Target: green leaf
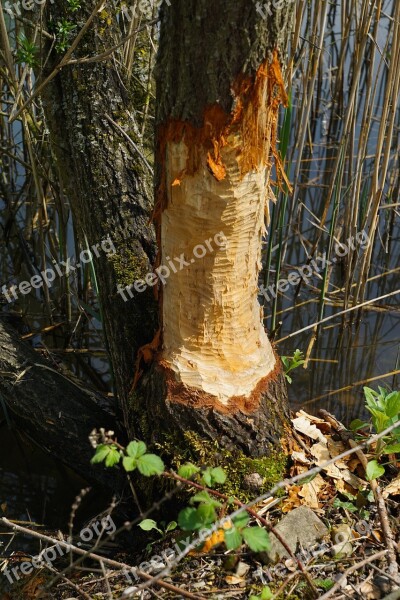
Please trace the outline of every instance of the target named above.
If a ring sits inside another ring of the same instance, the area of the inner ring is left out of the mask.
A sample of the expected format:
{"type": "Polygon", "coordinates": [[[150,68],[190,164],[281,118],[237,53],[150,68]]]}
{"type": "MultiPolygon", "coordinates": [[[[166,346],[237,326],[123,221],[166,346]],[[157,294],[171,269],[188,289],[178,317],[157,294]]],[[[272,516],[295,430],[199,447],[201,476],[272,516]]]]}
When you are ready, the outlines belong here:
{"type": "Polygon", "coordinates": [[[400,453],[400,443],[398,444],[388,445],[384,447],[384,451],[383,449],[384,454],[395,454],[400,453]]]}
{"type": "Polygon", "coordinates": [[[272,597],[273,599],[273,594],[269,586],[267,586],[263,588],[261,595],[261,600],[271,600],[272,597]]]}
{"type": "Polygon", "coordinates": [[[142,456],[146,453],[147,448],[145,443],[143,442],[131,441],[133,442],[130,442],[126,449],[126,453],[131,457],[134,458],[138,458],[142,456]]]}
{"type": "Polygon", "coordinates": [[[366,475],[368,480],[370,481],[378,478],[382,476],[385,472],[385,471],[384,467],[380,465],[377,461],[378,460],[373,460],[368,463],[366,470],[366,475]]]}
{"type": "Polygon", "coordinates": [[[204,490],[202,490],[193,496],[190,501],[191,504],[196,502],[203,503],[207,504],[214,507],[220,507],[221,503],[210,496],[208,492],[204,490]]]}
{"type": "Polygon", "coordinates": [[[239,549],[241,545],[243,540],[241,533],[234,527],[224,531],[224,536],[225,544],[228,550],[234,550],[239,549]]]}
{"type": "Polygon", "coordinates": [[[224,484],[227,478],[227,476],[223,468],[219,467],[216,467],[212,469],[211,474],[213,481],[219,484],[224,484]]]}
{"type": "Polygon", "coordinates": [[[165,532],[166,530],[166,534],[167,533],[176,529],[178,525],[176,521],[171,521],[167,526],[165,532]]]}
{"type": "Polygon", "coordinates": [[[163,462],[161,458],[154,454],[145,454],[137,458],[137,467],[140,473],[146,477],[155,475],[159,475],[164,472],[165,467],[163,462]]]}
{"type": "Polygon", "coordinates": [[[388,417],[392,418],[400,414],[400,392],[392,392],[385,398],[385,412],[388,417]]]}
{"type": "Polygon", "coordinates": [[[158,528],[157,523],[157,522],[151,519],[146,519],[137,525],[143,530],[146,531],[156,530],[162,533],[162,531],[158,528]]]}
{"type": "Polygon", "coordinates": [[[110,447],[107,445],[102,444],[97,446],[95,454],[91,460],[91,464],[97,464],[103,462],[105,458],[106,458],[110,451],[110,447]]]}
{"type": "Polygon", "coordinates": [[[248,525],[249,521],[249,517],[247,513],[245,512],[244,512],[240,514],[233,518],[233,522],[236,527],[240,529],[248,525]]]}
{"type": "Polygon", "coordinates": [[[366,398],[367,404],[372,406],[373,408],[376,404],[376,399],[379,395],[376,391],[371,388],[367,387],[364,387],[363,389],[366,398]]]}
{"type": "Polygon", "coordinates": [[[192,507],[188,507],[179,512],[178,518],[178,523],[180,528],[186,531],[194,531],[201,528],[203,524],[200,520],[197,513],[197,509],[192,507]]]}
{"type": "Polygon", "coordinates": [[[250,549],[254,552],[268,551],[271,546],[269,537],[267,532],[263,529],[259,527],[250,527],[243,530],[242,533],[245,541],[248,545],[250,549]]]}
{"type": "Polygon", "coordinates": [[[123,459],[123,465],[124,469],[128,472],[134,471],[137,467],[137,461],[135,458],[124,456],[123,459]]]}
{"type": "Polygon", "coordinates": [[[334,582],[332,579],[326,578],[328,579],[316,579],[314,580],[314,584],[319,588],[324,589],[322,590],[328,591],[334,586],[334,582]]]}
{"type": "Polygon", "coordinates": [[[311,482],[316,477],[318,473],[313,473],[312,475],[306,476],[300,480],[298,481],[298,485],[304,485],[311,482]]]}
{"type": "Polygon", "coordinates": [[[186,479],[191,479],[194,475],[200,471],[200,469],[195,465],[189,462],[181,466],[178,471],[178,475],[186,479]]]}
{"type": "Polygon", "coordinates": [[[369,424],[359,419],[354,419],[350,424],[350,428],[352,431],[356,431],[363,428],[367,426],[369,426],[369,424]]]}
{"type": "Polygon", "coordinates": [[[197,509],[197,518],[201,521],[202,527],[207,526],[215,522],[217,517],[216,512],[213,506],[208,504],[201,504],[197,509]]]}
{"type": "Polygon", "coordinates": [[[281,356],[281,359],[283,364],[285,368],[289,368],[290,364],[289,363],[289,357],[283,356],[281,356]]]}
{"type": "Polygon", "coordinates": [[[110,447],[110,451],[106,457],[105,462],[106,467],[112,467],[119,463],[121,458],[121,455],[119,450],[114,447],[110,447]]]}
{"type": "Polygon", "coordinates": [[[349,511],[354,513],[358,511],[358,508],[351,502],[346,502],[342,501],[338,498],[335,498],[334,502],[333,503],[333,507],[338,508],[343,508],[349,511]]]}
{"type": "Polygon", "coordinates": [[[208,468],[204,470],[202,474],[202,480],[205,486],[210,487],[212,486],[212,481],[211,468],[208,468]]]}

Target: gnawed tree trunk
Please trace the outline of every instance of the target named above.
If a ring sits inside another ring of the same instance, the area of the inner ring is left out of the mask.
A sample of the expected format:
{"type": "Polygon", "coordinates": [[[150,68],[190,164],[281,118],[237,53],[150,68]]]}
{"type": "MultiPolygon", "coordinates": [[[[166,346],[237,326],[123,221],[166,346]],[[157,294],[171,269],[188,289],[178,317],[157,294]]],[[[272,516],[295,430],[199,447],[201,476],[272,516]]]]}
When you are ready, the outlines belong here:
{"type": "Polygon", "coordinates": [[[161,348],[152,371],[146,378],[147,411],[155,437],[161,432],[177,435],[189,430],[209,439],[219,439],[223,446],[241,449],[253,457],[268,454],[284,435],[288,419],[286,390],[281,365],[262,326],[258,294],[258,280],[266,207],[271,197],[270,180],[272,161],[275,155],[279,177],[281,168],[276,151],[277,122],[279,105],[286,100],[280,62],[288,41],[291,8],[287,2],[266,21],[249,0],[228,3],[222,0],[175,0],[171,7],[163,7],[157,71],[157,93],[156,144],[158,172],[156,195],[156,211],[160,249],[159,263],[170,272],[161,294],[161,348]]]}
{"type": "Polygon", "coordinates": [[[111,411],[106,400],[77,381],[73,382],[70,375],[63,372],[41,356],[27,343],[22,341],[14,329],[0,319],[0,399],[12,426],[16,426],[44,450],[86,479],[115,490],[123,484],[116,471],[107,472],[89,465],[94,452],[88,440],[89,433],[95,428],[112,429],[121,438],[117,429],[115,416],[111,411]]]}
{"type": "MultiPolygon", "coordinates": [[[[288,2],[265,21],[251,1],[175,0],[163,9],[157,79],[156,156],[157,181],[155,218],[160,251],[155,266],[154,237],[149,218],[151,209],[144,184],[146,176],[137,153],[120,128],[132,134],[129,124],[134,107],[133,91],[123,71],[121,53],[104,62],[80,62],[67,66],[46,86],[43,98],[52,141],[71,201],[74,218],[92,246],[110,234],[117,247],[117,260],[103,256],[98,265],[98,278],[108,347],[119,396],[130,432],[145,440],[181,440],[190,432],[251,456],[263,456],[276,450],[288,424],[287,396],[281,366],[262,327],[257,288],[265,208],[270,195],[269,178],[275,148],[278,107],[284,96],[280,64],[287,43],[291,8],[288,2]],[[125,303],[116,286],[132,284],[159,265],[170,265],[170,275],[160,293],[160,331],[146,351],[140,348],[152,339],[157,329],[152,285],[143,293],[133,291],[133,299],[125,303]],[[131,397],[129,391],[137,357],[153,358],[131,397]],[[206,246],[206,254],[198,258],[195,251],[197,244],[206,246]]],[[[74,60],[94,58],[120,41],[120,31],[106,16],[113,13],[112,2],[105,2],[101,16],[96,17],[74,54],[74,60]]],[[[49,4],[47,16],[55,21],[67,16],[81,27],[96,5],[92,0],[71,15],[66,1],[49,4]]],[[[53,56],[46,69],[50,72],[59,59],[53,56]]]]}

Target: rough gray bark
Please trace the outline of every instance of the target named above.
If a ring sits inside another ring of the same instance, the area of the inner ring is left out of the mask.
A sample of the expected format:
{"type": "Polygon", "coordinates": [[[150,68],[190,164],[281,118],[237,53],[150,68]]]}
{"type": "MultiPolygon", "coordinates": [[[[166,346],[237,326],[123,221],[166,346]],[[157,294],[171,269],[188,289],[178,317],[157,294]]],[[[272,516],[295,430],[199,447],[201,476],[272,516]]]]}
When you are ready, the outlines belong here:
{"type": "MultiPolygon", "coordinates": [[[[162,371],[155,367],[146,376],[143,385],[146,391],[145,403],[146,413],[149,417],[147,428],[143,433],[154,442],[161,442],[175,438],[185,448],[184,433],[193,432],[201,437],[205,444],[218,441],[219,446],[233,452],[240,452],[247,456],[256,458],[267,456],[281,448],[281,440],[287,433],[286,429],[289,418],[286,390],[283,373],[278,371],[265,390],[259,408],[255,409],[242,407],[234,414],[230,414],[225,411],[216,410],[211,401],[209,403],[197,402],[195,398],[188,395],[180,402],[176,402],[176,398],[172,397],[162,371]]],[[[142,404],[137,416],[139,423],[144,421],[142,404]]]]}
{"type": "Polygon", "coordinates": [[[95,428],[103,427],[116,431],[116,420],[105,399],[64,374],[48,361],[44,360],[28,343],[22,341],[13,328],[0,319],[0,398],[4,403],[10,420],[44,450],[82,476],[86,480],[103,484],[110,488],[118,488],[118,472],[114,470],[108,472],[90,465],[90,460],[95,452],[88,442],[88,434],[95,428]]]}
{"type": "MultiPolygon", "coordinates": [[[[150,173],[127,136],[137,142],[132,120],[135,109],[135,90],[124,74],[121,49],[104,61],[67,66],[44,90],[42,97],[53,150],[57,158],[61,177],[71,204],[75,224],[81,235],[81,243],[85,249],[85,236],[90,247],[110,235],[117,250],[116,256],[108,256],[103,253],[94,261],[99,286],[104,330],[118,397],[127,421],[128,407],[128,393],[133,381],[138,348],[152,339],[156,328],[157,312],[152,288],[142,294],[133,290],[134,297],[126,302],[117,291],[117,285],[127,286],[151,272],[156,253],[154,229],[150,222],[152,209],[152,186],[150,173]]],[[[112,15],[112,25],[107,24],[100,16],[96,17],[74,54],[74,59],[96,56],[121,41],[121,33],[115,20],[113,2],[104,2],[104,13],[112,15]]],[[[54,3],[47,3],[46,28],[63,18],[76,24],[75,34],[79,31],[97,4],[93,0],[82,2],[82,9],[75,12],[70,11],[66,0],[54,3]]],[[[53,50],[42,77],[50,73],[62,56],[53,50]]]]}
{"type": "Polygon", "coordinates": [[[228,115],[233,107],[232,84],[240,74],[249,75],[253,74],[274,49],[279,48],[284,54],[287,49],[294,3],[284,1],[280,9],[274,8],[275,2],[268,3],[272,13],[266,20],[257,10],[255,0],[238,0],[234,1],[218,0],[173,0],[171,7],[164,4],[161,12],[162,20],[158,61],[156,72],[157,84],[157,122],[161,123],[171,118],[190,122],[196,125],[201,125],[205,106],[218,103],[228,115]]]}

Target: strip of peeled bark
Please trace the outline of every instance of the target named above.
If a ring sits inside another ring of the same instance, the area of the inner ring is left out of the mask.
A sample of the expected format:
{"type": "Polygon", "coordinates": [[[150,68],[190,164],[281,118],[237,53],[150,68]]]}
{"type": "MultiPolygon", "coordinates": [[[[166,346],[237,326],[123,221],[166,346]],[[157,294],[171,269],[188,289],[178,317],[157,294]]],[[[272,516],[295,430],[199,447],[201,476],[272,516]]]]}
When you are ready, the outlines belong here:
{"type": "Polygon", "coordinates": [[[269,181],[273,156],[277,161],[278,177],[281,170],[275,147],[279,104],[286,101],[281,72],[280,53],[287,43],[291,9],[288,4],[265,21],[250,0],[227,3],[222,0],[175,0],[172,6],[163,10],[157,77],[158,110],[157,125],[158,174],[156,216],[161,247],[160,264],[172,267],[162,294],[162,347],[155,368],[163,382],[156,390],[153,377],[149,402],[158,428],[167,429],[172,422],[175,429],[191,428],[211,438],[221,437],[227,446],[239,446],[253,456],[263,455],[282,436],[287,420],[287,398],[281,367],[262,325],[257,286],[266,206],[271,196],[269,181]],[[173,269],[170,261],[179,257],[184,268],[173,269]],[[157,400],[164,395],[168,398],[164,403],[157,400]],[[220,243],[223,234],[227,244],[220,243]]]}

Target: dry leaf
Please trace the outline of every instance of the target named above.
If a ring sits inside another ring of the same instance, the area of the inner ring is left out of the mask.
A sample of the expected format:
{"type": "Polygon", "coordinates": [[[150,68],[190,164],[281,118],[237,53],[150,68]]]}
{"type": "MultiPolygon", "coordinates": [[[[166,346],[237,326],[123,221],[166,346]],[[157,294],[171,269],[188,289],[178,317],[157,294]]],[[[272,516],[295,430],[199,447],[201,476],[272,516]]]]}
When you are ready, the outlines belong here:
{"type": "Polygon", "coordinates": [[[225,579],[226,583],[230,585],[236,585],[245,583],[245,579],[241,578],[243,577],[238,577],[234,575],[230,576],[226,576],[225,579]]]}
{"type": "MultiPolygon", "coordinates": [[[[329,477],[344,481],[356,490],[366,487],[367,483],[352,473],[350,471],[347,466],[343,461],[339,460],[337,463],[329,465],[323,469],[329,477]]],[[[342,450],[335,443],[331,443],[331,440],[328,440],[328,446],[320,442],[313,445],[310,449],[311,454],[316,458],[315,463],[319,466],[338,455],[342,450]]]]}
{"type": "Polygon", "coordinates": [[[299,494],[301,487],[297,486],[291,486],[287,489],[288,497],[284,501],[282,505],[282,512],[287,513],[297,507],[301,506],[301,500],[299,494]]]}
{"type": "Polygon", "coordinates": [[[359,590],[359,591],[361,595],[364,600],[378,600],[381,598],[381,594],[379,588],[369,581],[365,581],[360,585],[359,590]]]}
{"type": "Polygon", "coordinates": [[[306,418],[311,422],[313,423],[324,424],[326,423],[324,419],[322,419],[310,414],[305,411],[301,409],[296,414],[296,416],[302,416],[306,418]]]}
{"type": "MultiPolygon", "coordinates": [[[[332,458],[326,444],[320,442],[313,445],[310,450],[311,454],[315,457],[315,461],[318,466],[320,466],[332,458]]],[[[331,464],[324,468],[324,471],[331,477],[337,479],[341,479],[341,472],[339,468],[335,464],[331,464]]]]}
{"type": "Polygon", "coordinates": [[[400,493],[400,475],[398,475],[393,481],[386,486],[382,492],[382,496],[386,499],[389,495],[399,495],[400,493]]]}
{"type": "Polygon", "coordinates": [[[303,485],[299,494],[303,499],[302,505],[303,504],[311,508],[316,509],[320,508],[320,504],[318,499],[318,495],[320,491],[324,486],[326,481],[318,474],[312,481],[308,483],[303,485]]]}
{"type": "Polygon", "coordinates": [[[238,577],[244,577],[249,571],[251,567],[246,563],[242,562],[244,561],[239,561],[239,562],[236,569],[235,575],[238,577]]]}
{"type": "Polygon", "coordinates": [[[295,451],[293,452],[292,452],[291,456],[293,460],[300,463],[309,465],[312,462],[306,457],[305,452],[301,452],[295,451]]]}
{"type": "Polygon", "coordinates": [[[307,418],[303,415],[302,415],[292,420],[295,429],[301,433],[314,440],[318,440],[326,442],[326,438],[317,427],[313,424],[309,418],[307,418]]]}

